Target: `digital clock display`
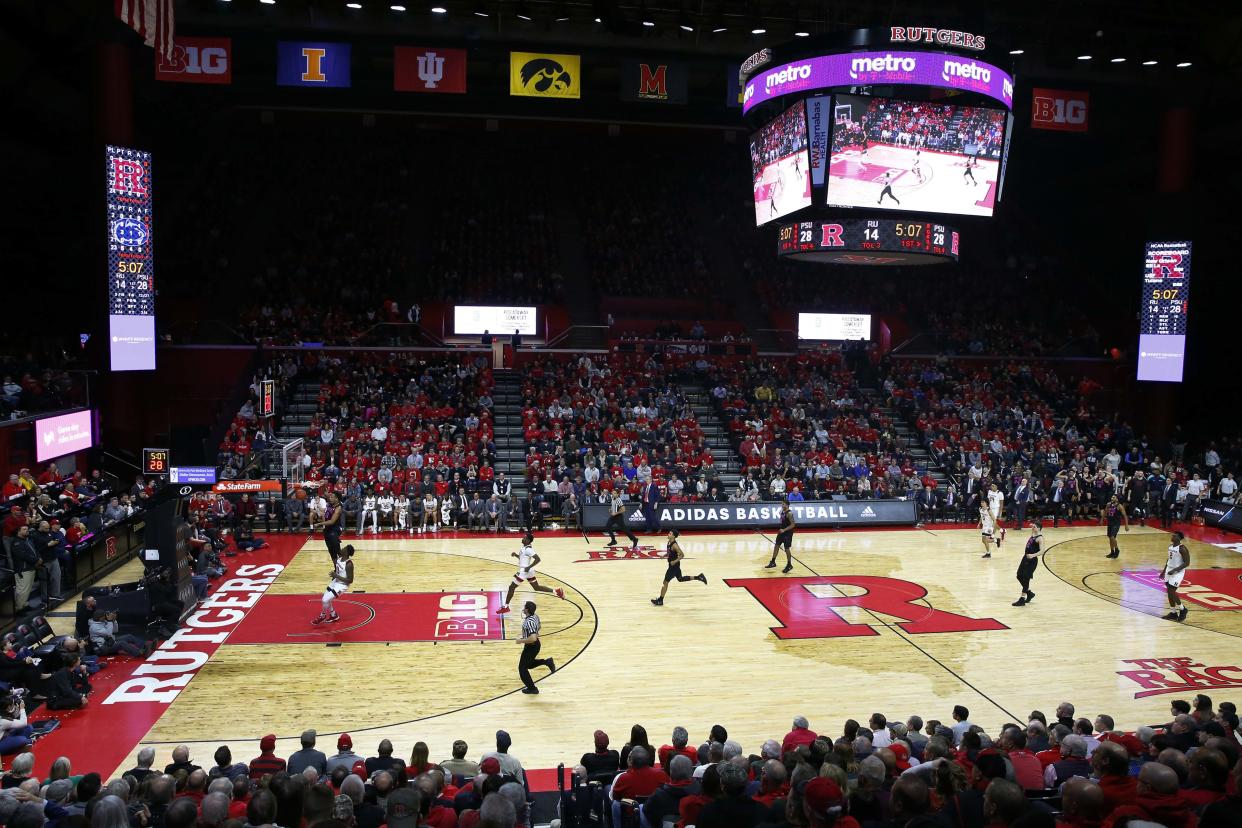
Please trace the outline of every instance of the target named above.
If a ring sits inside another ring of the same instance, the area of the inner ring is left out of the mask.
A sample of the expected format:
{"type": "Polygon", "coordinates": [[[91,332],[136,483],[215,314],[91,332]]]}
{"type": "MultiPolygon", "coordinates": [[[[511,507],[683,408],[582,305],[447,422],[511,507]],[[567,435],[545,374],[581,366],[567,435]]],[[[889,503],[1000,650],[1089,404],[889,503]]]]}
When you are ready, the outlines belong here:
{"type": "Polygon", "coordinates": [[[168,473],[169,467],[169,450],[165,448],[143,448],[143,473],[147,475],[163,475],[168,473]]]}
{"type": "Polygon", "coordinates": [[[1140,313],[1140,335],[1137,380],[1180,382],[1183,376],[1190,285],[1191,241],[1150,242],[1145,245],[1143,288],[1140,313]]]}
{"type": "Polygon", "coordinates": [[[805,221],[782,225],[778,232],[778,255],[815,260],[879,264],[893,264],[930,263],[936,261],[956,261],[959,257],[960,234],[955,228],[931,222],[876,219],[805,221]],[[893,257],[880,254],[899,254],[893,257]]]}
{"type": "Polygon", "coordinates": [[[151,370],[155,369],[155,296],[152,222],[153,218],[151,153],[130,148],[108,146],[106,154],[106,178],[108,245],[108,303],[111,370],[116,371],[151,370]]]}

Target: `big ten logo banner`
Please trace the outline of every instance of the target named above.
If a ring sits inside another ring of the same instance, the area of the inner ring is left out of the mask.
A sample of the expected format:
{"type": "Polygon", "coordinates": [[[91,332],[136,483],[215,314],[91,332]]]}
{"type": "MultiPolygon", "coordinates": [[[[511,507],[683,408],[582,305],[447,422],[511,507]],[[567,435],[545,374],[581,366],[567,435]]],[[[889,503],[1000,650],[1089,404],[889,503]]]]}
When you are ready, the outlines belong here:
{"type": "Polygon", "coordinates": [[[156,67],[155,76],[157,80],[169,82],[215,84],[231,84],[231,38],[201,38],[176,36],[171,54],[167,58],[156,49],[156,67]]]}
{"type": "Polygon", "coordinates": [[[726,586],[746,588],[781,624],[770,629],[782,640],[794,639],[874,636],[879,634],[875,627],[890,623],[882,615],[897,619],[896,626],[907,633],[914,634],[1007,630],[1006,626],[992,618],[973,618],[934,608],[919,602],[929,594],[923,586],[907,581],[879,576],[818,576],[818,577],[725,579],[726,586]],[[837,608],[857,608],[875,615],[874,623],[852,623],[837,612],[837,608]]]}
{"type": "Polygon", "coordinates": [[[510,52],[510,95],[515,96],[580,99],[582,86],[580,55],[529,53],[524,52],[510,52]]]}
{"type": "Polygon", "coordinates": [[[1059,131],[1086,132],[1088,127],[1089,93],[1084,91],[1074,91],[1040,88],[1034,88],[1032,94],[1032,104],[1031,127],[1039,129],[1059,131]]]}
{"type": "Polygon", "coordinates": [[[688,69],[685,63],[653,60],[632,59],[623,61],[621,71],[621,99],[629,101],[642,101],[683,104],[688,101],[688,69]]]}
{"type": "Polygon", "coordinates": [[[394,91],[464,94],[467,90],[466,70],[467,54],[465,50],[434,47],[416,47],[396,46],[394,50],[394,91]]]}
{"type": "Polygon", "coordinates": [[[276,44],[278,49],[277,70],[277,84],[284,86],[300,86],[346,88],[351,87],[350,62],[351,48],[349,44],[321,42],[280,41],[276,44]]]}

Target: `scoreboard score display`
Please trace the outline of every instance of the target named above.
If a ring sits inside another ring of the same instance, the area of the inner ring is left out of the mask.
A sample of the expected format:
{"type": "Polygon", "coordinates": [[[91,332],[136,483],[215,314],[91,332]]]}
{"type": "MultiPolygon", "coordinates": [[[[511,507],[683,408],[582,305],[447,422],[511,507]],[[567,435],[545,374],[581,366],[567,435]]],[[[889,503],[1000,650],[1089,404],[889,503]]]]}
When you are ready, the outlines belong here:
{"type": "Polygon", "coordinates": [[[1137,370],[1137,380],[1167,382],[1181,382],[1183,377],[1191,269],[1191,241],[1146,242],[1143,287],[1140,314],[1139,356],[1137,370]]]}
{"type": "Polygon", "coordinates": [[[959,260],[960,233],[956,228],[933,222],[879,219],[821,220],[781,224],[778,234],[778,256],[800,260],[857,264],[929,264],[959,260]]]}
{"type": "Polygon", "coordinates": [[[155,305],[151,153],[129,148],[108,146],[106,153],[106,179],[108,246],[108,306],[111,370],[116,371],[151,370],[155,369],[155,305]]]}

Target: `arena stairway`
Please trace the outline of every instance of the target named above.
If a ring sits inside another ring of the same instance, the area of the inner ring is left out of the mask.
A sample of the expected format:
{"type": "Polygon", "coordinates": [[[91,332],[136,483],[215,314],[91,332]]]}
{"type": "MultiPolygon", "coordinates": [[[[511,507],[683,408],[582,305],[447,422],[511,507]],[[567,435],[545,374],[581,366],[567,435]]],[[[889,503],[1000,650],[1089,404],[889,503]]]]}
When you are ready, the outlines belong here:
{"type": "Polygon", "coordinates": [[[279,441],[284,443],[304,436],[314,414],[317,409],[320,384],[317,380],[304,380],[297,383],[285,405],[276,434],[279,441]]]}
{"type": "Polygon", "coordinates": [[[727,494],[735,488],[740,477],[741,466],[737,450],[733,444],[726,426],[710,400],[708,389],[700,383],[689,383],[681,385],[681,389],[689,402],[708,445],[723,489],[727,494]]]}
{"type": "Polygon", "coordinates": [[[494,437],[496,456],[494,467],[496,472],[503,471],[510,480],[515,495],[524,497],[527,489],[525,474],[525,450],[521,414],[523,401],[521,395],[521,379],[516,373],[509,371],[496,371],[494,375],[494,386],[492,390],[494,437]]]}
{"type": "MultiPolygon", "coordinates": [[[[917,470],[921,474],[926,470],[937,483],[938,488],[946,487],[950,481],[942,466],[936,462],[922,443],[920,435],[910,422],[905,419],[900,412],[890,406],[876,405],[877,409],[892,421],[894,434],[904,442],[917,470]]],[[[872,400],[878,398],[879,394],[875,389],[859,389],[872,400]]]]}

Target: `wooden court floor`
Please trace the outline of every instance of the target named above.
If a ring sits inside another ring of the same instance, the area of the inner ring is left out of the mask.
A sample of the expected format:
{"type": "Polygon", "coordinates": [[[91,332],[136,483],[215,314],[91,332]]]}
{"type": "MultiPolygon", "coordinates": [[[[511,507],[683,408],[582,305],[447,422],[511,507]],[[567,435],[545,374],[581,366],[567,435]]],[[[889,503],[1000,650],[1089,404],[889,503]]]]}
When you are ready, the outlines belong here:
{"type": "Polygon", "coordinates": [[[294,751],[299,732],[315,727],[329,756],[339,732],[351,732],[358,754],[372,756],[379,739],[390,738],[404,756],[418,739],[429,744],[433,761],[448,757],[453,739],[465,738],[474,757],[491,748],[497,728],[511,732],[514,752],[528,768],[551,768],[590,749],[592,731],[603,727],[620,746],[634,723],[644,724],[654,744],[664,743],[678,724],[699,741],[718,722],[749,751],[758,752],[762,739],[784,735],[794,714],[807,715],[813,729],[837,736],[846,717],[863,721],[876,710],[903,721],[910,713],[948,721],[953,704],[966,704],[974,721],[993,733],[1000,724],[1073,700],[1080,715],[1112,714],[1122,729],[1167,721],[1169,701],[1203,692],[1225,699],[1242,694],[1242,549],[1191,539],[1190,615],[1185,623],[1166,622],[1163,592],[1152,580],[1164,562],[1169,533],[1139,526],[1121,535],[1121,559],[1109,560],[1102,526],[1049,530],[1030,606],[1012,607],[1019,591],[1014,573],[1027,532],[1011,530],[1003,549],[983,561],[976,529],[929,530],[802,532],[795,538],[793,572],[765,568],[772,545],[757,533],[682,536],[686,574],[705,573],[709,583],[672,583],[664,607],[651,606],[665,570],[662,538],[644,537],[641,555],[571,534],[537,539],[540,581],[565,590],[566,599],[536,595],[544,630],[542,655],[556,658],[558,672],[534,671],[542,694],[522,695],[517,674],[519,605],[532,594],[522,586],[502,627],[492,611],[513,574],[518,535],[449,538],[434,535],[354,539],[356,580],[342,631],[323,632],[310,627],[330,567],[323,541],[285,538],[287,563],[239,624],[145,732],[135,733],[125,768],[142,745],[155,746],[162,765],[174,745],[185,742],[205,767],[216,745],[230,744],[236,761],[252,758],[263,733],[277,733],[281,755],[294,751]],[[485,604],[484,612],[451,611],[485,604]]]}

